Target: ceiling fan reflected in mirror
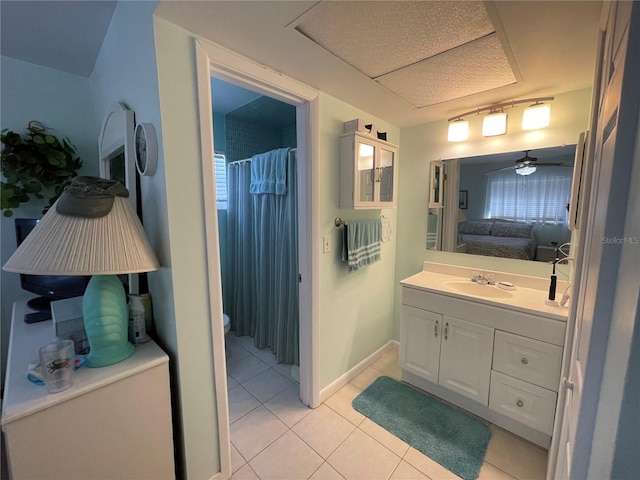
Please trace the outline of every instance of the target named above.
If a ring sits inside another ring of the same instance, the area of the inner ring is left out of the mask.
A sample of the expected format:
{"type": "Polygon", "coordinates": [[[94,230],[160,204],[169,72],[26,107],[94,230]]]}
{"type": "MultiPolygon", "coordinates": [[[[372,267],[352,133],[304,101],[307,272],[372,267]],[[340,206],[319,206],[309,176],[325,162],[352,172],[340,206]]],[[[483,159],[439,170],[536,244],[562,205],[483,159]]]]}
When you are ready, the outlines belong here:
{"type": "Polygon", "coordinates": [[[528,153],[532,150],[525,150],[525,156],[517,160],[515,168],[516,174],[522,175],[524,176],[529,175],[535,172],[537,168],[537,157],[530,157],[528,153]]]}
{"type": "Polygon", "coordinates": [[[515,173],[519,175],[526,176],[536,172],[538,167],[559,166],[565,166],[569,167],[573,165],[565,163],[537,163],[538,158],[529,155],[530,150],[525,150],[522,158],[515,160],[515,165],[513,165],[489,172],[490,173],[507,170],[515,170],[515,173]]]}

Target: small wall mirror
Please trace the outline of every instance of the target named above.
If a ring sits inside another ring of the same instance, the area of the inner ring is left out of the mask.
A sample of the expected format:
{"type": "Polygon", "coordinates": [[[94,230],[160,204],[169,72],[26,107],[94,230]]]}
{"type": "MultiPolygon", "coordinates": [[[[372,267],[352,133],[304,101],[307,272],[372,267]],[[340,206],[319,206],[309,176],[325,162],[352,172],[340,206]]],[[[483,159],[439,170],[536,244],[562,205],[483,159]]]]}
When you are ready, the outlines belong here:
{"type": "MultiPolygon", "coordinates": [[[[139,214],[138,203],[138,193],[134,149],[134,113],[121,103],[114,103],[105,114],[98,142],[100,174],[101,177],[116,180],[125,185],[129,192],[129,200],[133,209],[139,214]]],[[[129,293],[139,293],[139,274],[128,274],[129,293]]]]}
{"type": "Polygon", "coordinates": [[[105,114],[98,142],[100,167],[100,177],[114,179],[126,186],[129,191],[129,199],[133,208],[137,212],[137,201],[136,172],[134,152],[134,113],[121,103],[114,103],[105,114]]]}

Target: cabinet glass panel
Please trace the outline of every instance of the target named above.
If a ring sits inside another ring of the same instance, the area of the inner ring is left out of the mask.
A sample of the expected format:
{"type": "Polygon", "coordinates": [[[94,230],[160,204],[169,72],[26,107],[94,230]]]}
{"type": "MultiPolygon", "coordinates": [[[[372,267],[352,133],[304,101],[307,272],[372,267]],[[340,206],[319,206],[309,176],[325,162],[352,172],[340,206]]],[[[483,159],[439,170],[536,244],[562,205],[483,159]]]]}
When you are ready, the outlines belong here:
{"type": "Polygon", "coordinates": [[[380,171],[379,169],[380,196],[379,200],[382,202],[393,202],[394,170],[394,152],[381,148],[380,153],[380,171]]]}
{"type": "Polygon", "coordinates": [[[375,150],[374,146],[359,142],[357,143],[357,167],[359,187],[359,201],[366,202],[374,202],[374,187],[375,183],[374,172],[374,162],[375,150]]]}

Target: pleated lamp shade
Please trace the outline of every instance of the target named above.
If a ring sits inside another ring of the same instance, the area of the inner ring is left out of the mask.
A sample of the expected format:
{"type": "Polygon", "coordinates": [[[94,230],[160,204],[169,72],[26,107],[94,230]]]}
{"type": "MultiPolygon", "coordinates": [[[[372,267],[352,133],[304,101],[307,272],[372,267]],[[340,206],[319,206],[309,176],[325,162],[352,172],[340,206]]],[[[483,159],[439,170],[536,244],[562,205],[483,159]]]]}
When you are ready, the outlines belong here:
{"type": "Polygon", "coordinates": [[[52,206],[47,213],[4,265],[3,269],[10,272],[40,275],[98,275],[148,272],[159,269],[159,263],[148,241],[143,228],[128,199],[120,196],[114,198],[112,210],[105,216],[97,218],[90,218],[62,215],[56,211],[56,205],[52,206]]]}

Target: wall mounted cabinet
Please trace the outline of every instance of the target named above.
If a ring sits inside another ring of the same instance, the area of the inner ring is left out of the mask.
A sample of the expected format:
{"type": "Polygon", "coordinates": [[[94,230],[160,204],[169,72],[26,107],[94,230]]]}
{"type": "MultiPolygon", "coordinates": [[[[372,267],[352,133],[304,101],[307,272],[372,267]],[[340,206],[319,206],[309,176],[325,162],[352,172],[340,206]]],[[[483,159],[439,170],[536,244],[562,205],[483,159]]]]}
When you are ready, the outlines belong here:
{"type": "Polygon", "coordinates": [[[443,199],[444,193],[444,181],[445,177],[444,170],[444,163],[441,161],[432,161],[430,165],[430,177],[429,200],[429,208],[441,208],[445,205],[443,199]]]}
{"type": "Polygon", "coordinates": [[[385,141],[376,138],[370,135],[361,133],[352,133],[341,136],[340,143],[340,208],[369,209],[391,208],[396,207],[398,147],[385,141]]]}

